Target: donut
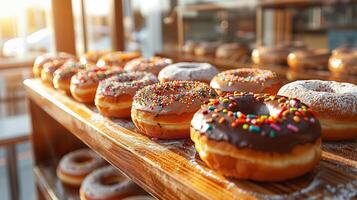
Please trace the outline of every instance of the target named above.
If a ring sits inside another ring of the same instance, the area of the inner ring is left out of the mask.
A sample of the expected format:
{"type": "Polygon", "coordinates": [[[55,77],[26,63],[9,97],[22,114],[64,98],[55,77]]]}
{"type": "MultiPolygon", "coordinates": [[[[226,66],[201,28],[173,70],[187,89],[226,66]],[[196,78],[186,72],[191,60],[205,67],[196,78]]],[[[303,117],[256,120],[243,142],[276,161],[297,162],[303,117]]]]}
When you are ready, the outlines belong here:
{"type": "Polygon", "coordinates": [[[226,176],[257,181],[281,181],[294,178],[313,170],[321,156],[321,127],[319,122],[309,110],[307,106],[298,100],[276,95],[236,92],[219,98],[211,99],[203,105],[200,110],[196,112],[191,122],[191,131],[190,136],[201,159],[211,168],[226,176]]]}
{"type": "Polygon", "coordinates": [[[226,43],[221,45],[217,48],[217,49],[215,53],[216,58],[221,59],[239,60],[243,60],[244,58],[244,57],[248,56],[249,52],[249,49],[245,46],[235,43],[226,43]]]}
{"type": "Polygon", "coordinates": [[[168,65],[172,64],[172,60],[168,58],[165,58],[154,56],[155,57],[147,58],[142,57],[134,59],[130,61],[125,65],[124,70],[130,72],[140,71],[141,72],[149,72],[157,76],[162,69],[168,65]]]}
{"type": "Polygon", "coordinates": [[[66,61],[62,59],[55,59],[51,61],[46,63],[43,65],[43,69],[41,71],[41,79],[43,83],[53,86],[53,80],[54,72],[63,65],[66,61]]]}
{"type": "Polygon", "coordinates": [[[107,66],[112,67],[119,67],[123,68],[127,62],[133,59],[140,57],[140,53],[138,52],[128,52],[116,51],[118,52],[114,52],[108,53],[102,56],[97,62],[97,66],[99,67],[103,67],[107,66]]]}
{"type": "Polygon", "coordinates": [[[99,111],[104,115],[110,117],[117,117],[126,118],[130,117],[131,106],[132,104],[132,99],[135,94],[137,90],[145,86],[158,82],[158,80],[155,75],[145,72],[130,72],[126,73],[115,75],[100,82],[96,93],[95,100],[95,104],[99,111]]]}
{"type": "Polygon", "coordinates": [[[202,42],[196,46],[194,50],[194,54],[197,56],[214,56],[215,53],[217,48],[220,44],[221,43],[215,42],[202,42]]]}
{"type": "Polygon", "coordinates": [[[281,86],[281,82],[278,77],[277,74],[269,70],[258,69],[246,68],[240,68],[242,69],[237,69],[224,71],[216,75],[211,81],[210,86],[215,89],[218,94],[224,94],[228,92],[240,91],[243,92],[266,93],[276,94],[281,86]]]}
{"type": "Polygon", "coordinates": [[[90,64],[96,64],[100,57],[104,56],[104,55],[109,53],[112,51],[101,50],[103,51],[91,51],[87,52],[83,55],[80,58],[80,62],[85,65],[90,64]]]}
{"type": "Polygon", "coordinates": [[[288,54],[294,50],[303,49],[304,49],[304,46],[300,44],[282,44],[272,47],[268,47],[262,46],[258,47],[252,51],[252,60],[254,64],[261,65],[266,65],[270,64],[275,65],[287,65],[287,58],[288,54]]]}
{"type": "Polygon", "coordinates": [[[328,49],[309,49],[307,50],[298,50],[291,52],[288,56],[287,61],[290,68],[294,70],[304,70],[309,69],[320,70],[327,69],[328,64],[328,60],[331,54],[328,49]]]}
{"type": "Polygon", "coordinates": [[[94,102],[96,92],[99,82],[113,75],[117,74],[122,73],[122,69],[121,68],[113,67],[93,67],[85,70],[81,70],[71,78],[70,89],[71,94],[73,98],[80,102],[85,103],[90,103],[94,102]]]}
{"type": "Polygon", "coordinates": [[[353,84],[332,81],[310,80],[300,80],[284,85],[278,92],[277,94],[299,99],[310,107],[310,108],[320,120],[322,128],[322,138],[325,140],[336,140],[357,139],[357,86],[353,84]]]}
{"type": "Polygon", "coordinates": [[[63,91],[68,95],[70,95],[70,84],[72,76],[76,74],[79,70],[82,70],[86,68],[86,65],[82,64],[79,62],[75,60],[71,60],[67,61],[59,68],[53,73],[53,84],[54,88],[58,90],[63,91]]]}
{"type": "Polygon", "coordinates": [[[65,60],[73,58],[76,58],[72,55],[67,53],[61,52],[55,54],[51,53],[47,53],[37,57],[34,62],[33,69],[33,73],[35,78],[40,78],[41,76],[41,72],[44,64],[45,64],[54,60],[54,59],[61,60],[65,60]]]}
{"type": "Polygon", "coordinates": [[[169,65],[163,69],[162,69],[158,75],[158,79],[162,82],[177,80],[184,80],[199,81],[207,83],[209,83],[212,78],[219,72],[217,68],[212,65],[208,63],[186,62],[179,62],[181,63],[177,63],[169,65]]]}
{"type": "Polygon", "coordinates": [[[81,149],[69,153],[62,157],[56,171],[58,178],[66,185],[78,188],[86,176],[96,169],[101,167],[105,165],[106,163],[102,158],[93,151],[89,149],[81,149]]]}
{"type": "Polygon", "coordinates": [[[138,186],[123,174],[113,167],[109,165],[98,169],[89,174],[84,180],[80,188],[80,200],[112,200],[121,199],[132,195],[143,194],[146,193],[138,186]]]}
{"type": "Polygon", "coordinates": [[[336,74],[340,74],[357,75],[357,48],[343,47],[334,50],[328,62],[328,68],[332,73],[336,74]]]}
{"type": "Polygon", "coordinates": [[[158,83],[144,87],[135,94],[132,105],[131,116],[133,122],[140,132],[153,138],[166,139],[170,139],[185,138],[189,137],[190,122],[194,113],[199,109],[201,104],[208,99],[216,96],[216,92],[207,85],[207,84],[195,81],[169,81],[171,82],[158,83]]]}
{"type": "Polygon", "coordinates": [[[186,41],[184,45],[182,47],[182,51],[187,54],[193,54],[195,49],[199,44],[198,42],[192,41],[186,41]]]}

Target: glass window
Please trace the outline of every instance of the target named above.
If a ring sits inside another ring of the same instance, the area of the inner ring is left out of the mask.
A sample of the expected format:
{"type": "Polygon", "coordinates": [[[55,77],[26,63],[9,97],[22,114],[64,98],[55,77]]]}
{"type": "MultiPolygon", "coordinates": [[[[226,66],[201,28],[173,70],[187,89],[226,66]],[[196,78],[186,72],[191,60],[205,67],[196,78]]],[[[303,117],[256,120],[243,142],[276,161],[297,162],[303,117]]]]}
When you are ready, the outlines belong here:
{"type": "Polygon", "coordinates": [[[49,0],[40,1],[34,0],[12,0],[10,1],[2,0],[1,3],[0,18],[0,42],[2,50],[1,53],[2,56],[15,56],[24,55],[30,53],[43,53],[51,50],[52,46],[52,35],[47,25],[49,6],[49,0]]]}

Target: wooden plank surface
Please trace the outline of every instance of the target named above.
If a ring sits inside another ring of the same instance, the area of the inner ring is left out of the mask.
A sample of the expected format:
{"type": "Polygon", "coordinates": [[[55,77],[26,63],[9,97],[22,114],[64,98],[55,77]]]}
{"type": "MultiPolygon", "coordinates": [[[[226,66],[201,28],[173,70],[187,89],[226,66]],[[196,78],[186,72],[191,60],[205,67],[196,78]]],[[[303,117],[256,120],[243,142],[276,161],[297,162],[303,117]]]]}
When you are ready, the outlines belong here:
{"type": "Polygon", "coordinates": [[[225,177],[208,168],[198,157],[192,143],[189,139],[185,140],[152,140],[136,131],[131,120],[115,119],[109,119],[100,115],[94,106],[81,104],[66,96],[42,84],[37,80],[25,80],[28,97],[52,117],[99,154],[126,174],[134,181],[154,196],[160,199],[280,199],[299,199],[328,197],[345,199],[355,196],[357,192],[357,168],[352,166],[356,161],[356,153],[347,149],[357,147],[355,142],[347,145],[346,151],[342,150],[335,153],[333,149],[343,149],[345,145],[329,143],[324,148],[323,158],[316,169],[311,173],[289,181],[277,183],[262,183],[250,181],[242,181],[225,177]]]}
{"type": "Polygon", "coordinates": [[[10,57],[0,58],[0,70],[18,68],[29,68],[33,66],[33,63],[37,55],[28,55],[30,56],[14,57],[10,57]]]}
{"type": "Polygon", "coordinates": [[[56,175],[56,169],[54,166],[50,165],[43,164],[35,167],[33,168],[35,180],[37,185],[41,191],[45,199],[50,200],[62,200],[66,199],[71,200],[79,200],[79,190],[77,189],[67,187],[63,185],[56,175]]]}

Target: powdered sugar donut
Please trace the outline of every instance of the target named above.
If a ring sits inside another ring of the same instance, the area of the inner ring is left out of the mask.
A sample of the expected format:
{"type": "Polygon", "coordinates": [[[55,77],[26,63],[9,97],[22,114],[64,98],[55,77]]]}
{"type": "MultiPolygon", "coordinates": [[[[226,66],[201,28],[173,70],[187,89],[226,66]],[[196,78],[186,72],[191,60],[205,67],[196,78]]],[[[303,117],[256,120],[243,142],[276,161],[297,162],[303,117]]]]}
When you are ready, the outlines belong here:
{"type": "Polygon", "coordinates": [[[209,83],[212,78],[219,72],[217,68],[212,65],[208,63],[185,62],[184,62],[179,62],[181,63],[176,63],[168,66],[161,70],[158,76],[160,82],[163,82],[177,80],[188,80],[199,81],[207,83],[209,83]]]}
{"type": "Polygon", "coordinates": [[[357,85],[332,81],[310,80],[303,80],[301,81],[296,81],[283,86],[277,94],[299,99],[310,107],[311,110],[316,114],[320,121],[322,126],[322,138],[326,140],[339,140],[357,138],[357,85]]]}
{"type": "Polygon", "coordinates": [[[121,199],[133,195],[144,194],[144,191],[138,186],[128,178],[112,166],[106,166],[96,170],[87,176],[83,182],[80,189],[80,200],[94,200],[101,199],[99,200],[114,199],[121,199]]]}
{"type": "Polygon", "coordinates": [[[80,149],[69,153],[64,156],[61,160],[57,168],[57,175],[62,182],[68,185],[75,187],[79,187],[81,184],[84,178],[94,170],[100,167],[105,165],[105,161],[98,155],[93,151],[89,149],[80,149]]]}

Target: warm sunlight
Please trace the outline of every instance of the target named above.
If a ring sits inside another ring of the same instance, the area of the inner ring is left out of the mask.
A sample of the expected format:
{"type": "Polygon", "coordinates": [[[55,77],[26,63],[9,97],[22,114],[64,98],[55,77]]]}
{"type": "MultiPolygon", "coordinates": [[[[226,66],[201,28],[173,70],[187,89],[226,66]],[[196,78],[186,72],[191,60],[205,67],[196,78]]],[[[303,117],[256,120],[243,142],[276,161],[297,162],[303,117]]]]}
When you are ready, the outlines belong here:
{"type": "Polygon", "coordinates": [[[4,18],[8,17],[19,16],[22,12],[21,13],[22,9],[23,11],[24,5],[23,1],[19,0],[0,0],[0,18],[4,18]]]}

